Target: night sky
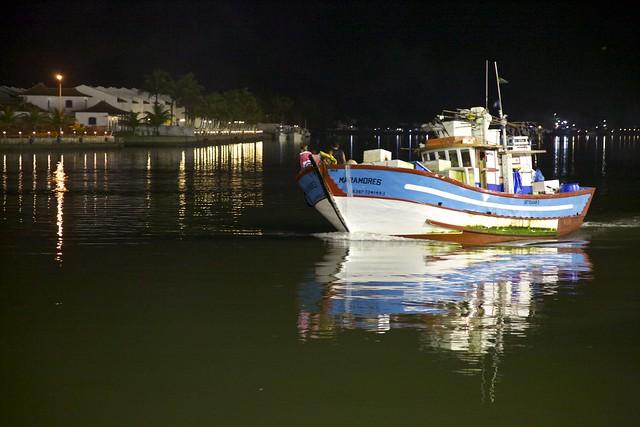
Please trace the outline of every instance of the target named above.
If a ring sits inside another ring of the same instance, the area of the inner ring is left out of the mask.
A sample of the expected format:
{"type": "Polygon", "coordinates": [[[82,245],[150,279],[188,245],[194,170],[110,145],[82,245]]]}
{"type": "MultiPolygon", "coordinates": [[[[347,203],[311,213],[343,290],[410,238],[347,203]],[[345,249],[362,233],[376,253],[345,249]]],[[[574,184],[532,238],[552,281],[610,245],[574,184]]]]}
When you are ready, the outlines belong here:
{"type": "MultiPolygon", "coordinates": [[[[424,123],[443,109],[485,104],[484,60],[497,61],[501,76],[510,82],[502,87],[504,108],[512,120],[548,121],[554,111],[584,126],[603,117],[626,126],[640,125],[640,15],[627,9],[627,3],[606,2],[594,7],[586,2],[393,2],[305,1],[292,2],[116,1],[57,2],[23,1],[3,6],[2,13],[0,84],[27,87],[41,81],[54,87],[53,73],[60,71],[65,75],[65,85],[89,84],[140,87],[144,75],[160,67],[175,76],[192,71],[208,92],[246,87],[261,98],[275,94],[289,96],[312,122],[355,119],[369,124],[424,123]]],[[[495,80],[491,74],[490,103],[495,99],[495,80]]]]}

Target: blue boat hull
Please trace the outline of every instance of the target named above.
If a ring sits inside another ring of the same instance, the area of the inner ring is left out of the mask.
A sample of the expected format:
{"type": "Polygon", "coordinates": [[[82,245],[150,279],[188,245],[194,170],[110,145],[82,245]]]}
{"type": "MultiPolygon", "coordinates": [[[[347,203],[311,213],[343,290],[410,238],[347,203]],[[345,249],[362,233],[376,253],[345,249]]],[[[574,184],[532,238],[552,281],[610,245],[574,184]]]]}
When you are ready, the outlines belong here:
{"type": "Polygon", "coordinates": [[[401,236],[472,243],[485,243],[526,238],[553,238],[567,234],[579,228],[587,212],[595,190],[591,188],[580,188],[576,191],[546,195],[510,194],[485,190],[425,171],[369,165],[337,166],[321,166],[304,169],[298,176],[298,182],[309,204],[316,207],[332,224],[340,223],[341,227],[335,227],[344,231],[361,231],[401,236]]]}

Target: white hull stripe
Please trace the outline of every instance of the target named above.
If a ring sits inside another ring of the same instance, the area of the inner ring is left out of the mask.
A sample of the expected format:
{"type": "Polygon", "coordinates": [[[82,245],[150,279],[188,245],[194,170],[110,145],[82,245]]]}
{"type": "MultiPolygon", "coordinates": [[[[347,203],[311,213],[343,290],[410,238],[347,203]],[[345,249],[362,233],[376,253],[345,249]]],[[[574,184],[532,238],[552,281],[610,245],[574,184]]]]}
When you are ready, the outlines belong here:
{"type": "Polygon", "coordinates": [[[525,211],[558,211],[571,209],[575,206],[573,204],[569,204],[549,206],[531,206],[533,205],[524,206],[512,205],[478,200],[445,192],[437,189],[411,184],[405,184],[403,189],[430,194],[449,199],[478,206],[508,210],[525,211]]]}

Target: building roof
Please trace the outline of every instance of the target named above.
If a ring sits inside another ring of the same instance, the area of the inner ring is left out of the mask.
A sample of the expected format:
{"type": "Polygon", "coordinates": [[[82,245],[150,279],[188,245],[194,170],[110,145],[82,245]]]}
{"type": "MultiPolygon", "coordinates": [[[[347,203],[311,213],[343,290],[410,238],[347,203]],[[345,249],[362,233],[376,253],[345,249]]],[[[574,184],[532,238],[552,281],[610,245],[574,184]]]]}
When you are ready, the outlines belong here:
{"type": "Polygon", "coordinates": [[[125,114],[129,113],[127,111],[113,106],[105,101],[101,101],[93,106],[82,111],[77,112],[100,113],[106,113],[112,116],[125,114]]]}
{"type": "Polygon", "coordinates": [[[0,86],[0,104],[5,105],[16,105],[20,104],[21,100],[19,94],[25,89],[21,89],[7,86],[0,86]]]}
{"type": "MultiPolygon", "coordinates": [[[[32,87],[22,92],[20,95],[30,96],[59,96],[59,89],[54,87],[55,88],[50,88],[46,86],[42,83],[38,83],[32,87]]],[[[73,87],[62,87],[62,96],[69,97],[87,97],[87,95],[83,94],[73,87]]]]}

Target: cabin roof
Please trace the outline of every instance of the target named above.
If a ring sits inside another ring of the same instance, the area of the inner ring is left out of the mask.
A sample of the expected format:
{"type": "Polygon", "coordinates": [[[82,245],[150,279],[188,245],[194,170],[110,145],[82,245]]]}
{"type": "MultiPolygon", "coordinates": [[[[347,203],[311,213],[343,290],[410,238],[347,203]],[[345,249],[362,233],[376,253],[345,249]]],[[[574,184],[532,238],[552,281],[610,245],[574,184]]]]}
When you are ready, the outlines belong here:
{"type": "MultiPolygon", "coordinates": [[[[439,150],[466,148],[473,148],[487,150],[504,151],[503,145],[496,145],[481,143],[474,137],[470,137],[448,136],[450,137],[433,138],[426,141],[426,145],[418,149],[418,152],[434,151],[439,150]]],[[[545,153],[547,150],[506,150],[507,153],[519,155],[534,154],[545,153]]]]}

